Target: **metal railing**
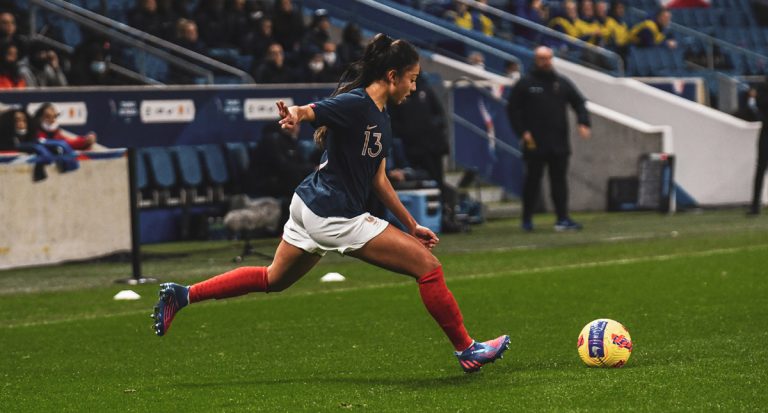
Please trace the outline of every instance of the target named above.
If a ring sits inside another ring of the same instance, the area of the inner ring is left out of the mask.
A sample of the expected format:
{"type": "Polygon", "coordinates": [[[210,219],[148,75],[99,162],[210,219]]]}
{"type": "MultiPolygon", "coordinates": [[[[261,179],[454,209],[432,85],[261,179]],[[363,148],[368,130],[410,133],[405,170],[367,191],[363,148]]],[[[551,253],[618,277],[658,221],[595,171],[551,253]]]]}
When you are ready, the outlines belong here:
{"type": "MultiPolygon", "coordinates": [[[[37,36],[37,9],[43,9],[67,18],[84,27],[88,28],[106,36],[114,41],[146,52],[164,60],[168,63],[185,71],[204,77],[209,84],[214,82],[214,70],[229,74],[238,78],[245,83],[253,83],[253,78],[246,72],[213,59],[136,29],[125,24],[108,18],[62,0],[30,0],[30,9],[29,24],[31,37],[37,36]]],[[[145,70],[143,66],[141,72],[145,75],[145,70]]]]}
{"type": "Polygon", "coordinates": [[[523,69],[523,64],[517,56],[468,37],[432,22],[426,20],[373,0],[338,1],[302,0],[302,5],[313,8],[326,8],[332,15],[344,20],[355,21],[360,25],[372,30],[394,35],[398,37],[408,38],[413,43],[421,47],[427,48],[431,46],[432,50],[455,57],[449,52],[441,50],[434,44],[426,44],[410,36],[406,36],[404,31],[377,21],[376,16],[372,16],[361,13],[354,13],[354,8],[356,3],[369,7],[377,12],[384,13],[398,18],[405,22],[414,24],[450,39],[461,43],[485,54],[492,55],[504,60],[516,62],[523,69]]]}

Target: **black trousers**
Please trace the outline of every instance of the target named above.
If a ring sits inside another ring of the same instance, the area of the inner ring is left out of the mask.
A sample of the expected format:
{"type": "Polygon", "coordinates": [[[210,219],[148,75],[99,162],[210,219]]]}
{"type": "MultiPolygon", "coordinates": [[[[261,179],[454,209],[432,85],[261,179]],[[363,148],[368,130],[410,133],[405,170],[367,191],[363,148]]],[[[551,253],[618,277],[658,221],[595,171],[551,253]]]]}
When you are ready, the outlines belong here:
{"type": "Polygon", "coordinates": [[[570,154],[559,154],[555,153],[545,154],[525,153],[525,167],[526,171],[523,192],[523,220],[531,220],[540,196],[542,176],[546,167],[548,170],[552,199],[558,220],[562,220],[568,218],[568,202],[567,171],[570,154]]]}
{"type": "Polygon", "coordinates": [[[758,155],[754,183],[753,195],[751,209],[754,212],[758,212],[760,209],[762,195],[762,191],[766,169],[768,169],[768,131],[764,129],[761,133],[758,149],[758,155]]]}

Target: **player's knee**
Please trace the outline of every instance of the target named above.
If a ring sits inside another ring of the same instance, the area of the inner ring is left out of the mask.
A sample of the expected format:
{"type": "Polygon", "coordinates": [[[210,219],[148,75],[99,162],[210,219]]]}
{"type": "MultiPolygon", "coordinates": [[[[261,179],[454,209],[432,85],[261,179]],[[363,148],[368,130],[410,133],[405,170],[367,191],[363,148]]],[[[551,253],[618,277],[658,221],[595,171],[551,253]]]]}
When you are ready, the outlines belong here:
{"type": "Polygon", "coordinates": [[[424,276],[433,272],[441,266],[440,261],[432,253],[428,253],[424,260],[422,262],[415,274],[413,275],[417,280],[424,276]]]}

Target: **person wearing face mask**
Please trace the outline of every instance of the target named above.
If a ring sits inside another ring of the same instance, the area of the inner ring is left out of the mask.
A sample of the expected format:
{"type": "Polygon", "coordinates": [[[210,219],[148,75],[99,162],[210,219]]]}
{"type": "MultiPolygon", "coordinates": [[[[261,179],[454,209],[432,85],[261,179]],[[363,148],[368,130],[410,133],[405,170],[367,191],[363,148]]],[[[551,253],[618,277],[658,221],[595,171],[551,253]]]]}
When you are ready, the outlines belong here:
{"type": "Polygon", "coordinates": [[[0,89],[22,89],[26,88],[26,82],[19,72],[18,55],[18,48],[14,43],[5,43],[0,44],[0,89]]]}
{"type": "Polygon", "coordinates": [[[549,47],[540,46],[534,50],[534,69],[516,83],[510,95],[507,109],[512,128],[521,140],[520,144],[525,162],[525,177],[523,193],[522,229],[527,232],[533,231],[533,213],[539,198],[542,177],[546,167],[550,180],[551,194],[557,218],[554,227],[556,231],[575,230],[581,229],[582,225],[573,221],[568,214],[568,198],[567,175],[568,163],[571,152],[567,112],[567,105],[571,106],[577,114],[578,132],[582,139],[588,139],[591,135],[589,114],[585,106],[586,100],[571,81],[555,71],[552,63],[553,51],[549,47]]]}
{"type": "Polygon", "coordinates": [[[23,110],[15,109],[11,109],[0,113],[0,152],[5,151],[18,151],[22,143],[32,141],[32,135],[28,127],[29,121],[29,117],[23,110]]]}
{"type": "Polygon", "coordinates": [[[305,69],[300,80],[303,82],[312,83],[320,83],[333,82],[338,78],[328,67],[324,58],[324,54],[319,52],[312,55],[307,62],[305,66],[305,69]]]}
{"type": "Polygon", "coordinates": [[[79,150],[90,150],[96,141],[96,133],[90,132],[84,136],[74,134],[61,128],[58,120],[59,114],[54,105],[50,103],[45,103],[38,108],[33,117],[33,122],[36,127],[35,135],[39,142],[53,141],[66,142],[72,149],[79,150]]]}
{"type": "Polygon", "coordinates": [[[61,67],[58,56],[51,48],[40,42],[33,42],[29,48],[29,55],[20,64],[19,70],[26,83],[27,87],[60,87],[68,85],[66,77],[61,67]]]}
{"type": "Polygon", "coordinates": [[[76,50],[73,55],[73,61],[68,81],[74,85],[107,85],[132,83],[118,77],[113,71],[109,70],[109,65],[111,44],[105,39],[95,36],[83,42],[76,50]]]}

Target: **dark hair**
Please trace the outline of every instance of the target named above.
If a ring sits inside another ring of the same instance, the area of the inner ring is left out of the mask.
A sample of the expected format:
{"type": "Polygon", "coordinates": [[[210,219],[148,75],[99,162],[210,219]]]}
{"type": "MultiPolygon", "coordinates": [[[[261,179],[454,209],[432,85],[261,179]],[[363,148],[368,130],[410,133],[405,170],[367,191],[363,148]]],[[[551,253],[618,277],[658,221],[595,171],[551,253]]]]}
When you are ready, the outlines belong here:
{"type": "Polygon", "coordinates": [[[27,132],[25,136],[21,137],[20,141],[31,141],[32,132],[30,122],[29,116],[23,109],[10,109],[0,113],[0,150],[12,150],[16,149],[16,143],[14,139],[17,138],[15,126],[15,117],[17,113],[21,113],[26,118],[27,124],[27,132]]]}
{"type": "MultiPolygon", "coordinates": [[[[367,45],[360,60],[352,63],[343,73],[335,91],[331,95],[331,97],[362,87],[366,87],[378,80],[383,79],[390,70],[395,70],[398,76],[402,75],[406,69],[418,63],[419,55],[415,47],[405,40],[395,40],[384,34],[378,33],[367,45]]],[[[323,147],[328,128],[323,126],[316,130],[314,136],[315,142],[318,146],[323,147]]]]}

